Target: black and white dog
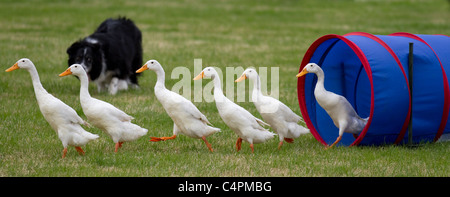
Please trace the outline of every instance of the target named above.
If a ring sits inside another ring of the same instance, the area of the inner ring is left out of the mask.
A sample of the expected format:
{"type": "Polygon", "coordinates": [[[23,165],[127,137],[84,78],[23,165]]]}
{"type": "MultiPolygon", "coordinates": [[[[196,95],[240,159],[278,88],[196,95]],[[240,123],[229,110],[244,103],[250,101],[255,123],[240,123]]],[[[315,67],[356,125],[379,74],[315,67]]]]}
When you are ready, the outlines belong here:
{"type": "Polygon", "coordinates": [[[129,86],[139,88],[138,84],[137,75],[135,71],[142,66],[142,37],[141,32],[130,19],[120,17],[117,19],[108,19],[101,23],[95,32],[89,36],[74,43],[66,50],[69,57],[68,62],[69,66],[76,63],[81,64],[88,74],[89,79],[97,84],[98,91],[101,92],[106,90],[112,95],[116,94],[118,90],[127,90],[129,86]]]}

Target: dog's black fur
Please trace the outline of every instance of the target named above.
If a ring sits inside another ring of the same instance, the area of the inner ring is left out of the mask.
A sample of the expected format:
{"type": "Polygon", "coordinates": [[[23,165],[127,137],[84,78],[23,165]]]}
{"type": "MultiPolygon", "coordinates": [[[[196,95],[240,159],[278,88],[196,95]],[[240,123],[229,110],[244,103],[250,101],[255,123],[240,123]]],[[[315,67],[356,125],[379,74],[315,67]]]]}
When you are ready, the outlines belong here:
{"type": "Polygon", "coordinates": [[[127,89],[129,84],[133,87],[138,87],[137,73],[135,71],[142,66],[142,37],[141,32],[136,26],[133,21],[124,17],[120,17],[117,19],[108,19],[101,23],[95,32],[89,36],[74,43],[66,50],[69,57],[68,62],[69,66],[76,63],[81,64],[87,72],[90,80],[96,82],[99,92],[107,89],[111,94],[115,94],[118,90],[127,89]]]}

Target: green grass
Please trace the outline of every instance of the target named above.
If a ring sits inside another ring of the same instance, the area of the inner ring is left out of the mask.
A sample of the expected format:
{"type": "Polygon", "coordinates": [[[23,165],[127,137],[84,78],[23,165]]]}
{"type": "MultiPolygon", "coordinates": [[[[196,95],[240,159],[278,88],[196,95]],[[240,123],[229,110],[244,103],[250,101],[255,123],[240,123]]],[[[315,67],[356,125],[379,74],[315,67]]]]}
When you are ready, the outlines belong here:
{"type": "MultiPolygon", "coordinates": [[[[67,55],[65,51],[72,42],[90,34],[104,19],[121,15],[132,18],[143,33],[144,61],[155,58],[164,66],[166,73],[166,85],[169,89],[180,80],[170,79],[171,72],[175,67],[184,66],[191,69],[191,77],[197,75],[193,72],[194,58],[202,58],[203,66],[232,67],[280,67],[280,79],[280,99],[300,115],[296,92],[296,74],[303,55],[313,41],[325,34],[343,34],[356,31],[361,31],[383,35],[399,31],[426,34],[450,34],[450,3],[444,0],[414,1],[401,0],[393,1],[237,1],[125,1],[5,1],[0,1],[0,70],[4,70],[23,57],[30,58],[36,65],[44,87],[51,93],[75,109],[85,119],[79,101],[79,81],[73,77],[60,78],[56,76],[67,68],[67,55]]],[[[236,153],[234,145],[237,137],[221,120],[214,103],[194,103],[221,132],[208,138],[215,151],[211,154],[201,140],[180,136],[175,140],[156,143],[148,142],[150,136],[171,136],[173,123],[155,97],[153,91],[156,74],[146,71],[140,79],[141,89],[122,92],[113,97],[97,93],[93,84],[90,88],[92,96],[111,103],[135,117],[134,122],[149,129],[149,134],[134,142],[127,143],[115,154],[112,139],[96,128],[86,128],[90,132],[100,134],[100,138],[83,147],[87,153],[82,157],[71,147],[65,160],[61,160],[62,148],[61,143],[38,109],[29,74],[22,69],[11,73],[0,72],[0,176],[213,176],[441,176],[450,177],[450,142],[424,144],[415,149],[402,146],[360,147],[338,147],[327,151],[310,135],[303,136],[295,140],[295,144],[286,144],[281,150],[277,150],[278,139],[274,139],[266,143],[255,145],[255,154],[251,154],[248,144],[244,142],[242,151],[236,153]]],[[[260,117],[252,103],[240,101],[241,106],[260,117]]]]}

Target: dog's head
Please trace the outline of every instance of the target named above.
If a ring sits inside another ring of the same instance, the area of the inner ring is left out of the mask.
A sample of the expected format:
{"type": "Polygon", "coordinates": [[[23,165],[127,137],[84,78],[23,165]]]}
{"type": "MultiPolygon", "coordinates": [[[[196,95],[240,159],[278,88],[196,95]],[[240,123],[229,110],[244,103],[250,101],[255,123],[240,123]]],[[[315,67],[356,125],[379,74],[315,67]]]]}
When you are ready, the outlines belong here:
{"type": "Polygon", "coordinates": [[[102,60],[101,47],[100,43],[92,43],[85,40],[81,40],[72,44],[66,51],[69,56],[68,65],[77,64],[82,65],[91,80],[95,80],[100,74],[102,69],[102,60]]]}

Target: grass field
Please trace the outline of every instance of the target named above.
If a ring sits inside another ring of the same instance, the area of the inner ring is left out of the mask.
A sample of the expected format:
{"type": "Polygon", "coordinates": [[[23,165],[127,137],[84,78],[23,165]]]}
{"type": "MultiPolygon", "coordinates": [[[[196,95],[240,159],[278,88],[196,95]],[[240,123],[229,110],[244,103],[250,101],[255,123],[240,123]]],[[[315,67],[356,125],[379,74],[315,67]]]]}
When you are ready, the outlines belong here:
{"type": "MultiPolygon", "coordinates": [[[[395,32],[407,32],[425,34],[450,34],[450,2],[443,0],[416,0],[376,1],[366,0],[346,1],[249,1],[245,0],[225,1],[188,0],[184,1],[118,1],[114,0],[76,1],[49,1],[1,0],[0,5],[0,151],[0,176],[59,176],[230,176],[371,176],[426,176],[450,177],[450,142],[425,144],[415,148],[401,146],[361,147],[338,147],[327,151],[311,134],[297,138],[293,144],[285,144],[281,150],[277,150],[278,138],[255,146],[255,155],[246,144],[240,152],[235,151],[236,134],[229,129],[220,118],[214,102],[198,102],[194,103],[221,132],[208,138],[216,152],[210,153],[202,141],[182,136],[175,140],[156,143],[149,142],[149,136],[171,136],[173,123],[155,97],[153,90],[156,80],[156,74],[147,70],[139,79],[142,88],[110,96],[105,93],[97,93],[95,85],[90,85],[91,96],[107,101],[135,117],[134,123],[149,129],[149,133],[135,142],[127,143],[115,154],[112,139],[97,128],[85,128],[90,132],[99,134],[101,138],[84,146],[86,154],[82,157],[71,147],[65,159],[61,160],[62,148],[61,142],[39,111],[28,72],[20,70],[9,73],[3,71],[22,57],[30,58],[36,65],[43,85],[49,92],[74,108],[81,117],[85,118],[79,102],[79,81],[73,77],[61,78],[57,76],[67,68],[67,47],[76,40],[91,34],[102,21],[109,17],[126,16],[134,20],[143,33],[144,62],[150,59],[156,59],[164,66],[166,73],[166,87],[171,88],[180,79],[171,79],[170,75],[173,68],[182,66],[192,69],[196,58],[202,59],[203,66],[230,67],[280,67],[279,98],[299,115],[295,76],[306,49],[320,36],[328,34],[343,34],[356,31],[361,31],[383,35],[395,32]]],[[[256,116],[260,117],[253,104],[249,102],[238,102],[256,116]]],[[[191,71],[192,78],[198,74],[191,71]]]]}

